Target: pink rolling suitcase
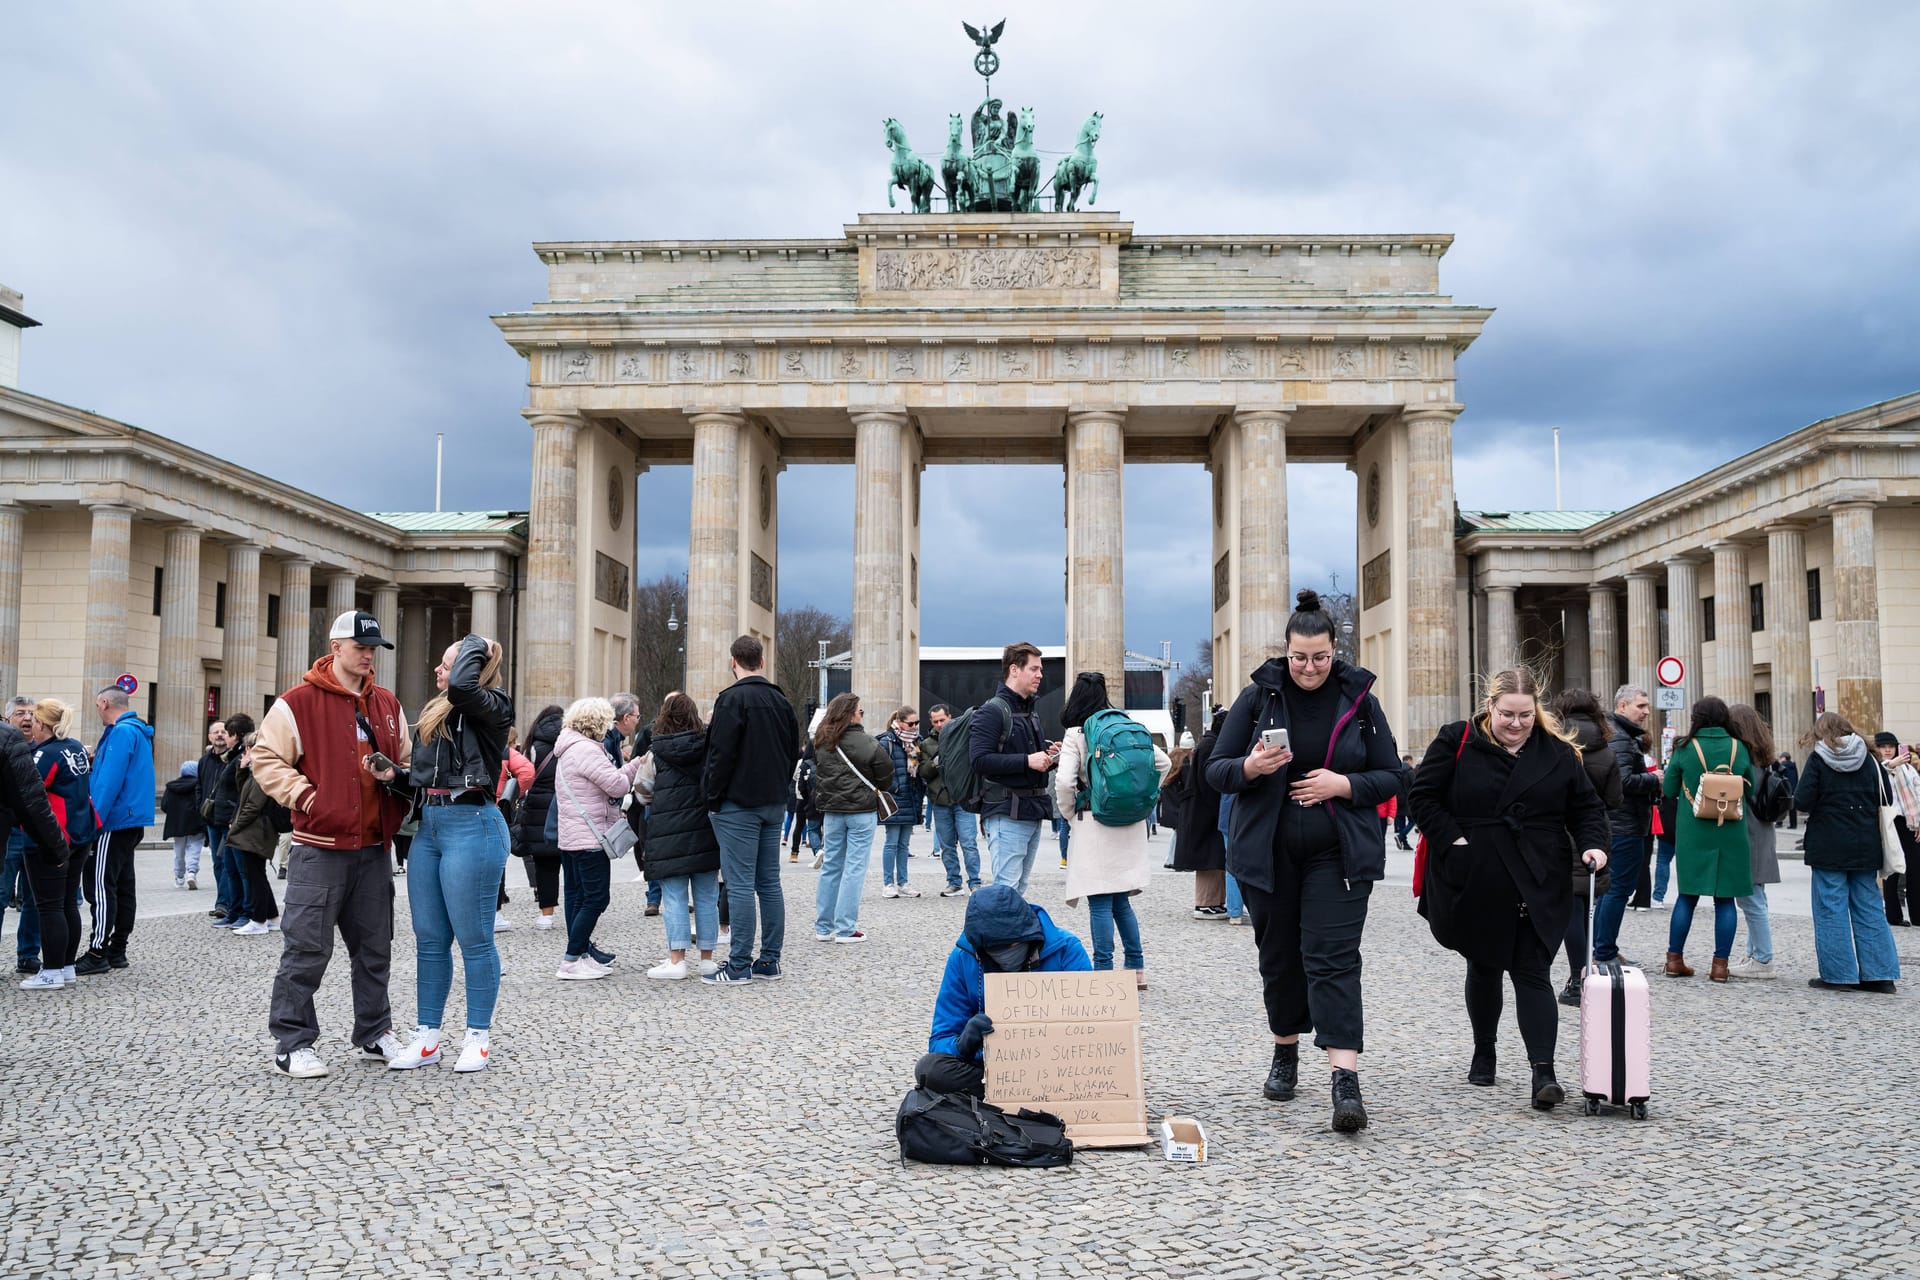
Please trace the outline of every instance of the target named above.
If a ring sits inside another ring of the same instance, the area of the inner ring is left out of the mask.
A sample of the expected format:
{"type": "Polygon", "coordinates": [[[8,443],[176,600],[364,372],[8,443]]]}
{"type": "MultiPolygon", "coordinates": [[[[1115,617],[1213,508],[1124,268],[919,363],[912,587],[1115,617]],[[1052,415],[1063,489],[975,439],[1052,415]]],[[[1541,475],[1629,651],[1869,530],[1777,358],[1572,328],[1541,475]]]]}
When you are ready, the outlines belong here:
{"type": "Polygon", "coordinates": [[[1646,1119],[1650,1087],[1650,1000],[1647,979],[1640,968],[1620,964],[1617,960],[1603,964],[1592,962],[1594,898],[1590,891],[1588,918],[1589,963],[1583,975],[1580,1022],[1580,1083],[1586,1115],[1599,1114],[1603,1103],[1627,1107],[1634,1119],[1646,1119]]]}

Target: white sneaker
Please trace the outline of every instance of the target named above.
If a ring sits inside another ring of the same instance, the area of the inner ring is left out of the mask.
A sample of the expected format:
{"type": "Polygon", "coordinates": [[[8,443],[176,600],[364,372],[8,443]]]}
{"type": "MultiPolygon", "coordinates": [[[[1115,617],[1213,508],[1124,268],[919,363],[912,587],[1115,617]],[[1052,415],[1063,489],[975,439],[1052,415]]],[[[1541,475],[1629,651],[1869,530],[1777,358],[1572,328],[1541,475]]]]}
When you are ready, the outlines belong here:
{"type": "Polygon", "coordinates": [[[186,878],[185,888],[189,890],[197,890],[197,875],[193,874],[189,874],[186,878]]]}
{"type": "Polygon", "coordinates": [[[459,1057],[453,1071],[460,1073],[470,1073],[485,1070],[489,1064],[489,1034],[485,1031],[469,1028],[459,1057]]]}
{"type": "Polygon", "coordinates": [[[835,936],[833,940],[836,944],[846,945],[855,944],[862,944],[868,941],[868,936],[862,931],[856,929],[852,932],[835,936]]]}
{"type": "Polygon", "coordinates": [[[534,927],[539,931],[550,931],[555,927],[554,922],[556,917],[552,915],[542,914],[535,917],[534,927]]]}
{"type": "Polygon", "coordinates": [[[833,942],[835,935],[830,931],[824,931],[816,930],[815,937],[817,941],[828,943],[833,942]]]}
{"type": "Polygon", "coordinates": [[[944,898],[949,898],[966,895],[968,891],[963,886],[953,886],[941,890],[940,896],[944,898]]]}
{"type": "Polygon", "coordinates": [[[275,1055],[275,1067],[281,1073],[294,1078],[314,1078],[328,1076],[330,1069],[311,1047],[303,1047],[286,1054],[275,1055]]]}
{"type": "Polygon", "coordinates": [[[1771,962],[1759,962],[1749,955],[1729,965],[1729,976],[1752,979],[1773,979],[1779,977],[1771,962]]]}
{"type": "Polygon", "coordinates": [[[720,966],[716,960],[708,959],[702,959],[698,961],[699,974],[702,978],[715,974],[720,966]]]}
{"type": "Polygon", "coordinates": [[[174,882],[176,889],[181,889],[185,887],[185,881],[183,877],[175,877],[174,882]]]}
{"type": "Polygon", "coordinates": [[[591,980],[607,977],[611,970],[596,963],[589,957],[583,957],[578,960],[563,962],[556,972],[556,978],[562,980],[591,980]]]}
{"type": "Polygon", "coordinates": [[[59,989],[67,985],[62,969],[44,969],[18,983],[22,990],[44,990],[59,989]]]}
{"type": "Polygon", "coordinates": [[[234,936],[264,936],[272,931],[267,924],[257,921],[253,921],[231,931],[234,936]]]}
{"type": "Polygon", "coordinates": [[[647,971],[645,976],[651,979],[666,981],[675,981],[684,980],[690,975],[686,960],[677,962],[667,961],[647,971]]]}
{"type": "Polygon", "coordinates": [[[503,911],[497,909],[493,929],[497,933],[513,930],[514,926],[512,922],[503,911]]]}
{"type": "Polygon", "coordinates": [[[266,922],[266,927],[269,932],[281,932],[281,925],[279,917],[274,917],[266,922]]]}
{"type": "Polygon", "coordinates": [[[923,896],[921,892],[902,882],[897,888],[897,896],[904,898],[919,898],[923,896]]]}
{"type": "Polygon", "coordinates": [[[893,884],[888,884],[883,887],[881,896],[884,898],[896,898],[900,896],[900,891],[893,884]]]}
{"type": "Polygon", "coordinates": [[[399,1059],[407,1047],[390,1030],[381,1035],[377,1041],[370,1044],[357,1047],[357,1052],[364,1060],[391,1063],[399,1059]]]}
{"type": "Polygon", "coordinates": [[[389,1063],[389,1070],[407,1070],[437,1064],[441,1058],[440,1035],[438,1028],[417,1027],[410,1041],[389,1063]]]}

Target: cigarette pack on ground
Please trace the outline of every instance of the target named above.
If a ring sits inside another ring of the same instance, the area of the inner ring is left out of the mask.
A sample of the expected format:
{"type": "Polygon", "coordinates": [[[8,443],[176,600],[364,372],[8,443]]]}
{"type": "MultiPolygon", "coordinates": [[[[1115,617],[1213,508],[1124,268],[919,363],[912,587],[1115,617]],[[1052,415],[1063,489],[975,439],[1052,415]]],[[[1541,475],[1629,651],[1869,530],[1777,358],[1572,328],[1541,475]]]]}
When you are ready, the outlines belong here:
{"type": "Polygon", "coordinates": [[[1160,1128],[1164,1158],[1169,1161],[1198,1163],[1206,1160],[1207,1139],[1204,1128],[1199,1121],[1189,1117],[1170,1116],[1163,1119],[1160,1128]]]}

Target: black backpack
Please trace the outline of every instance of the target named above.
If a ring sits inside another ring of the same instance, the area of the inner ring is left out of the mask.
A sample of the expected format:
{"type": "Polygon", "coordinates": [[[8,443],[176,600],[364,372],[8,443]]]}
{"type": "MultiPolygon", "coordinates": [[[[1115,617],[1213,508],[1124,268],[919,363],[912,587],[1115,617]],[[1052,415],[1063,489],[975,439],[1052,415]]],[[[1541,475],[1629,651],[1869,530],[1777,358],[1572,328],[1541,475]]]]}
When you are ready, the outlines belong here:
{"type": "Polygon", "coordinates": [[[1025,1109],[1011,1116],[998,1107],[963,1093],[943,1093],[918,1087],[907,1094],[897,1115],[896,1130],[902,1159],[934,1164],[1048,1168],[1072,1164],[1073,1145],[1064,1135],[1064,1122],[1052,1115],[1025,1109]]]}

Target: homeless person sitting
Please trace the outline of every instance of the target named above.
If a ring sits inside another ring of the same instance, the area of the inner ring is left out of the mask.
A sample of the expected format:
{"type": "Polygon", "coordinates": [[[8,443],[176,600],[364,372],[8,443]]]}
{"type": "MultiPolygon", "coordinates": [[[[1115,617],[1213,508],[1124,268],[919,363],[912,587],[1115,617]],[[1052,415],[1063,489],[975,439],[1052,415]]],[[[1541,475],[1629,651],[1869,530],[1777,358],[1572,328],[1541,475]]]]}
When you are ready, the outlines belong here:
{"type": "Polygon", "coordinates": [[[936,1091],[984,1096],[983,1042],[994,1026],[984,1010],[984,973],[989,972],[1091,971],[1090,959],[1078,938],[1055,925],[1044,910],[1029,904],[1011,886],[989,885],[975,892],[968,902],[963,933],[950,954],[934,1010],[928,1053],[915,1066],[916,1085],[936,1091]]]}

